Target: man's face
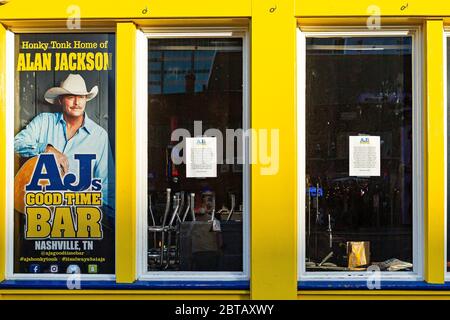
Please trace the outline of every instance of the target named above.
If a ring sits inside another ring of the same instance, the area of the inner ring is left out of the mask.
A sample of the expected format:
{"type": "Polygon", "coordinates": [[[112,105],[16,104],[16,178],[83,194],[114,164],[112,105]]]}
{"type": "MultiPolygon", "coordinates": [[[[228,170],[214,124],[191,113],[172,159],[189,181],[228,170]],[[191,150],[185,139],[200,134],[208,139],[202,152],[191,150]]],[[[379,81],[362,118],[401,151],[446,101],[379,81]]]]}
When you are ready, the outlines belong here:
{"type": "Polygon", "coordinates": [[[84,115],[84,113],[86,105],[86,96],[72,95],[64,95],[60,97],[60,101],[62,106],[62,110],[65,115],[71,117],[79,117],[84,115]]]}

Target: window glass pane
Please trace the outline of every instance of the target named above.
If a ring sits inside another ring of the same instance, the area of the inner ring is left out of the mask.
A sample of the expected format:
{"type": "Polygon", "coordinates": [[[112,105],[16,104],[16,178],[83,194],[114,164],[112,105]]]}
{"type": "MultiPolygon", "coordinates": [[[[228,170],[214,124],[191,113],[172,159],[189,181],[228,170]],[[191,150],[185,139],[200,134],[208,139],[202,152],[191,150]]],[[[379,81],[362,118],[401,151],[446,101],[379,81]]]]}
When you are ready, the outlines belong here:
{"type": "Polygon", "coordinates": [[[148,154],[148,271],[243,271],[243,227],[242,223],[243,199],[243,138],[242,134],[243,118],[243,61],[242,38],[179,38],[175,39],[149,39],[149,65],[148,154]]]}
{"type": "Polygon", "coordinates": [[[115,143],[115,68],[114,64],[115,40],[114,34],[18,34],[16,38],[15,65],[14,152],[14,273],[41,273],[62,274],[71,273],[94,274],[115,274],[115,170],[114,165],[115,143]]]}
{"type": "Polygon", "coordinates": [[[307,38],[306,69],[306,204],[305,212],[306,240],[306,270],[311,272],[326,271],[362,271],[373,265],[379,266],[382,271],[412,271],[413,251],[412,145],[412,54],[411,37],[335,37],[331,38],[307,38]]]}

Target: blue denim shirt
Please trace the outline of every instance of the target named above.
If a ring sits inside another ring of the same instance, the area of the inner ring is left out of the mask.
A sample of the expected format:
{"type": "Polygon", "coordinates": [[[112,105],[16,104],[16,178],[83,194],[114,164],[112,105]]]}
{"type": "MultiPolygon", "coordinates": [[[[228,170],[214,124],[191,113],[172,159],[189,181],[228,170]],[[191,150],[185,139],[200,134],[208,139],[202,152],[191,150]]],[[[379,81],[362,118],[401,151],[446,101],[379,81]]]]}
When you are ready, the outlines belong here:
{"type": "Polygon", "coordinates": [[[67,141],[66,127],[66,123],[61,112],[56,113],[42,113],[38,115],[21,131],[15,136],[14,143],[14,148],[16,153],[23,157],[32,157],[44,152],[48,143],[67,156],[69,164],[69,172],[79,175],[79,162],[73,158],[75,154],[95,154],[96,158],[93,171],[93,178],[100,178],[102,182],[103,204],[114,209],[115,178],[114,165],[112,154],[107,132],[88,117],[86,113],[84,115],[84,120],[83,124],[71,139],[67,141]]]}

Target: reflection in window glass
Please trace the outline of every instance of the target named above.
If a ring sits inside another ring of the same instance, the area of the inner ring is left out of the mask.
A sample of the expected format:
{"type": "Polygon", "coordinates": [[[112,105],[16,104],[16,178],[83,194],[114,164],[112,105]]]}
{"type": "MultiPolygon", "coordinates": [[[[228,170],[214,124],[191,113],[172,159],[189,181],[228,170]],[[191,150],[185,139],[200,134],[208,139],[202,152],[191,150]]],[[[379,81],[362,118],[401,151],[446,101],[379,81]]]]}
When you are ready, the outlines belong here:
{"type": "Polygon", "coordinates": [[[231,144],[226,142],[231,131],[243,128],[243,61],[242,38],[184,38],[180,39],[149,39],[148,63],[149,67],[148,156],[148,271],[243,271],[243,234],[242,218],[243,196],[242,135],[234,137],[231,144]],[[171,136],[180,132],[172,141],[171,136]],[[200,139],[190,139],[194,136],[200,139]]]}
{"type": "Polygon", "coordinates": [[[412,216],[412,145],[412,49],[410,37],[349,37],[337,38],[308,38],[306,58],[306,215],[306,271],[362,271],[376,264],[382,271],[411,271],[413,258],[412,216]]]}

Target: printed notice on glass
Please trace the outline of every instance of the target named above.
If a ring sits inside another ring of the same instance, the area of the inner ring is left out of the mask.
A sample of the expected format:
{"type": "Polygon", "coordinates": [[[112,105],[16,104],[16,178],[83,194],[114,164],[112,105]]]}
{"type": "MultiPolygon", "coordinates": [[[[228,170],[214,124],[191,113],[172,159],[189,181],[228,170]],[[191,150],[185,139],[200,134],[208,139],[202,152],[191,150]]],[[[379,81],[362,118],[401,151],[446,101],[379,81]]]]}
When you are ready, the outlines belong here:
{"type": "Polygon", "coordinates": [[[359,176],[363,177],[374,176],[380,176],[380,136],[349,136],[349,176],[359,176]]]}
{"type": "Polygon", "coordinates": [[[217,151],[216,147],[217,143],[216,137],[195,137],[191,138],[186,138],[186,174],[187,178],[200,178],[217,177],[217,151]]]}

